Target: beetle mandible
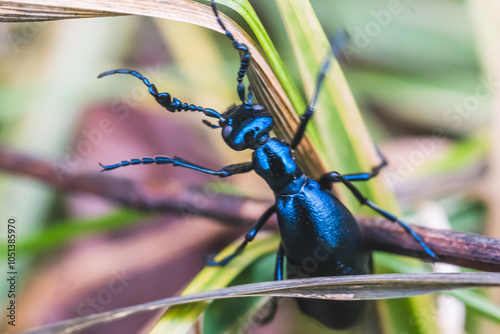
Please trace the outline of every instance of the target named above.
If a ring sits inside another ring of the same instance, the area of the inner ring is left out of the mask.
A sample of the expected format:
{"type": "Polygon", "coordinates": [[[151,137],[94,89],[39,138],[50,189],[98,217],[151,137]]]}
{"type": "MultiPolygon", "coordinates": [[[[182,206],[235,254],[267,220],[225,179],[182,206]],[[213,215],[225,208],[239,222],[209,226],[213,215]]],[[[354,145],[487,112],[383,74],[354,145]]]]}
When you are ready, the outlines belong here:
{"type": "MultiPolygon", "coordinates": [[[[260,105],[252,103],[252,93],[249,87],[247,101],[243,80],[251,60],[250,52],[247,46],[235,39],[219,17],[215,1],[211,1],[216,19],[228,38],[233,42],[233,47],[241,53],[241,60],[237,78],[237,92],[242,104],[231,107],[222,114],[212,109],[183,103],[168,93],[159,93],[154,84],[136,71],[121,69],[101,73],[99,77],[115,74],[127,74],[138,78],[149,88],[149,92],[159,104],[171,112],[184,111],[196,111],[218,120],[218,125],[213,125],[204,119],[203,123],[212,128],[221,128],[223,140],[233,150],[240,151],[248,149],[252,150],[252,161],[223,167],[219,170],[208,169],[178,157],[157,156],[153,158],[133,159],[110,165],[102,165],[104,172],[129,165],[146,164],[170,164],[221,177],[254,171],[265,180],[275,195],[275,204],[268,208],[257,221],[235,252],[219,261],[212,258],[206,264],[210,266],[223,266],[243,251],[247,244],[252,241],[269,218],[276,212],[282,241],[278,250],[275,271],[275,280],[284,279],[284,260],[286,256],[288,277],[315,277],[345,275],[368,274],[372,272],[370,251],[361,245],[361,232],[355,219],[349,211],[330,190],[332,184],[340,182],[346,186],[360,203],[369,207],[385,218],[398,224],[410,234],[434,261],[438,258],[413,229],[393,215],[381,209],[362,195],[352,182],[369,180],[378,175],[381,168],[387,165],[385,159],[368,173],[342,174],[335,172],[326,173],[316,182],[305,175],[295,161],[293,151],[303,138],[306,127],[313,114],[320,89],[330,64],[329,56],[325,58],[319,73],[313,97],[305,112],[301,117],[299,126],[290,144],[270,136],[274,123],[270,114],[260,105]],[[318,246],[322,247],[326,255],[314,270],[303,270],[307,259],[318,250],[318,246]]],[[[350,327],[357,322],[364,310],[365,301],[340,301],[309,299],[296,299],[300,310],[330,328],[338,329],[350,327]]],[[[341,47],[333,45],[335,58],[341,47]]]]}

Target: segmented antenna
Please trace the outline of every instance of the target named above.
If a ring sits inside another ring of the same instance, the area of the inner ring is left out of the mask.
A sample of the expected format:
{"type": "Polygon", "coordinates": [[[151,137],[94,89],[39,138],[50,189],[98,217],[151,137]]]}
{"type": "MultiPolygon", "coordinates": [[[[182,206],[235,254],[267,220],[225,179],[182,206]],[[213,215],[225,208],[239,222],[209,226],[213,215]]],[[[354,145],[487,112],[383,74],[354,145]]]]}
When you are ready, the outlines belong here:
{"type": "Polygon", "coordinates": [[[247,46],[234,38],[231,32],[227,30],[218,13],[216,2],[213,0],[210,2],[218,23],[225,32],[226,36],[233,42],[233,46],[236,50],[244,52],[241,57],[240,70],[239,68],[237,79],[238,83],[237,88],[237,92],[241,101],[246,104],[245,97],[245,87],[243,83],[243,79],[247,71],[248,66],[250,61],[251,55],[247,46]]]}
{"type": "Polygon", "coordinates": [[[196,111],[204,113],[207,116],[223,120],[223,117],[216,111],[212,109],[208,108],[204,108],[200,106],[196,106],[192,104],[183,103],[179,100],[168,93],[159,93],[156,87],[146,78],[138,72],[136,71],[124,69],[118,69],[101,73],[98,78],[104,77],[109,75],[120,74],[126,74],[131,75],[139,79],[149,88],[149,92],[156,100],[159,104],[171,112],[184,111],[196,111]]]}

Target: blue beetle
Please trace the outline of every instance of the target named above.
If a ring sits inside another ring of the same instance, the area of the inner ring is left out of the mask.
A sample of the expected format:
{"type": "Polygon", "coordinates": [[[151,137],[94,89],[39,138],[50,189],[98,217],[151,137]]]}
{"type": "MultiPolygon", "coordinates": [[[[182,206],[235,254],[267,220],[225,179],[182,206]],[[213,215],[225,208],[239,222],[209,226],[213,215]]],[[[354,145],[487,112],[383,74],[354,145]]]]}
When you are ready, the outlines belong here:
{"type": "MultiPolygon", "coordinates": [[[[237,50],[242,52],[240,67],[237,78],[237,92],[242,103],[232,107],[222,114],[212,109],[184,103],[167,93],[159,93],[154,84],[137,72],[123,69],[104,72],[99,77],[115,74],[128,74],[140,79],[149,89],[151,95],[170,112],[185,111],[196,111],[218,120],[218,126],[203,120],[210,128],[222,128],[222,138],[231,149],[238,151],[249,149],[253,151],[251,162],[230,165],[217,170],[208,169],[178,157],[157,156],[153,158],[133,159],[110,165],[102,165],[104,172],[129,165],[146,164],[170,164],[221,177],[254,171],[265,180],[275,195],[275,204],[265,211],[234,253],[217,262],[212,256],[206,264],[210,266],[223,266],[244,250],[271,216],[277,214],[281,238],[281,243],[278,250],[275,271],[275,280],[284,279],[284,258],[287,258],[287,273],[289,278],[368,274],[372,272],[371,252],[362,245],[360,228],[352,214],[330,190],[332,183],[342,182],[362,204],[366,205],[384,217],[400,225],[415,239],[433,260],[438,259],[418,234],[395,216],[381,209],[362,195],[352,181],[366,181],[378,175],[381,168],[387,165],[385,159],[369,173],[343,174],[336,172],[326,173],[316,182],[305,175],[295,161],[293,152],[303,137],[307,124],[312,116],[321,86],[330,64],[328,56],[323,63],[317,79],[315,93],[301,120],[291,144],[270,136],[274,123],[270,114],[260,105],[252,103],[252,93],[249,88],[248,101],[245,101],[245,88],[242,82],[251,59],[247,46],[236,40],[226,28],[219,16],[215,2],[212,0],[212,7],[218,22],[237,50]],[[310,262],[311,257],[317,259],[315,263],[310,262]]],[[[333,330],[349,327],[356,323],[363,313],[366,303],[362,301],[333,301],[313,299],[296,299],[300,310],[333,330]]],[[[333,50],[338,52],[341,48],[333,46],[333,50]]]]}

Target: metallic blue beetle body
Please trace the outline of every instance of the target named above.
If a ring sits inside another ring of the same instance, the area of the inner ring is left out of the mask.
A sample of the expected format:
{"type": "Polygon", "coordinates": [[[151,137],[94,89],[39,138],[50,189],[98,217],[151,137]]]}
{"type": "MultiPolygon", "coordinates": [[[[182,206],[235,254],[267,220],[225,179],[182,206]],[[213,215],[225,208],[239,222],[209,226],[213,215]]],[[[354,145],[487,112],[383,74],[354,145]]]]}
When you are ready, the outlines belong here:
{"type": "MultiPolygon", "coordinates": [[[[363,248],[361,241],[361,232],[356,221],[348,209],[328,190],[322,189],[318,183],[305,176],[295,162],[289,145],[272,138],[253,153],[254,170],[267,182],[276,195],[276,209],[284,254],[287,260],[288,278],[295,278],[366,274],[371,272],[371,256],[369,251],[363,248]]],[[[349,327],[357,321],[363,312],[365,302],[330,301],[311,299],[296,299],[301,311],[318,320],[326,326],[337,329],[349,327]]]]}
{"type": "MultiPolygon", "coordinates": [[[[371,273],[371,255],[369,251],[363,248],[361,241],[361,232],[354,217],[347,209],[331,192],[322,190],[317,182],[304,177],[305,181],[303,186],[296,194],[284,195],[276,195],[277,214],[284,252],[287,260],[287,266],[288,278],[295,278],[367,274],[371,273]]],[[[330,301],[314,299],[295,299],[302,312],[316,319],[328,327],[338,329],[350,327],[361,317],[366,302],[362,301],[351,302],[341,301],[330,301]]]]}
{"type": "MultiPolygon", "coordinates": [[[[221,177],[254,171],[266,181],[275,195],[275,204],[265,211],[234,253],[218,261],[211,258],[206,265],[215,266],[225,265],[244,250],[271,216],[277,214],[281,237],[281,244],[278,251],[274,278],[281,281],[284,277],[284,257],[287,259],[288,278],[367,274],[371,272],[371,253],[361,244],[361,232],[355,219],[349,211],[330,191],[331,184],[340,182],[346,186],[360,203],[369,207],[382,216],[398,224],[410,233],[432,259],[436,259],[435,255],[412,229],[391,214],[381,209],[364,197],[351,182],[366,181],[376,176],[386,163],[383,157],[380,165],[373,168],[371,172],[342,175],[336,172],[325,173],[317,182],[308,178],[294,161],[293,152],[303,137],[308,122],[312,116],[320,88],[329,66],[328,56],[324,61],[317,80],[315,93],[290,144],[269,136],[273,126],[273,119],[260,105],[252,104],[252,95],[249,88],[248,101],[245,101],[245,88],[242,81],[250,62],[250,53],[245,44],[238,42],[226,28],[218,15],[214,0],[212,6],[217,20],[228,37],[233,41],[233,45],[242,55],[237,80],[237,91],[242,103],[220,114],[215,110],[181,102],[167,93],[159,93],[154,84],[137,72],[123,69],[102,73],[99,77],[115,74],[131,75],[141,80],[149,89],[149,93],[170,112],[188,111],[201,112],[206,116],[218,119],[218,126],[203,120],[211,128],[222,128],[222,137],[228,146],[236,151],[253,150],[252,161],[228,166],[215,170],[203,167],[178,157],[157,156],[153,158],[133,159],[110,165],[101,165],[105,171],[136,164],[170,164],[221,177]]],[[[302,311],[328,327],[339,329],[353,325],[363,313],[365,301],[334,301],[314,299],[296,299],[302,311]]],[[[338,52],[340,43],[334,42],[333,49],[338,52]]]]}

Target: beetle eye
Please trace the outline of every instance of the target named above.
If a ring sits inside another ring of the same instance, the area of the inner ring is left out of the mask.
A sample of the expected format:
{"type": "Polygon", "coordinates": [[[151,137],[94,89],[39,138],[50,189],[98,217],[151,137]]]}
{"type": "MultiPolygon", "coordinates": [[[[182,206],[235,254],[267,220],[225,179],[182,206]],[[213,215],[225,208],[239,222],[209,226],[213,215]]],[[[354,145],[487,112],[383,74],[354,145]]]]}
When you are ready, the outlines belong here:
{"type": "Polygon", "coordinates": [[[224,127],[222,131],[222,136],[225,138],[229,137],[233,129],[232,126],[227,125],[225,126],[224,127]]]}

